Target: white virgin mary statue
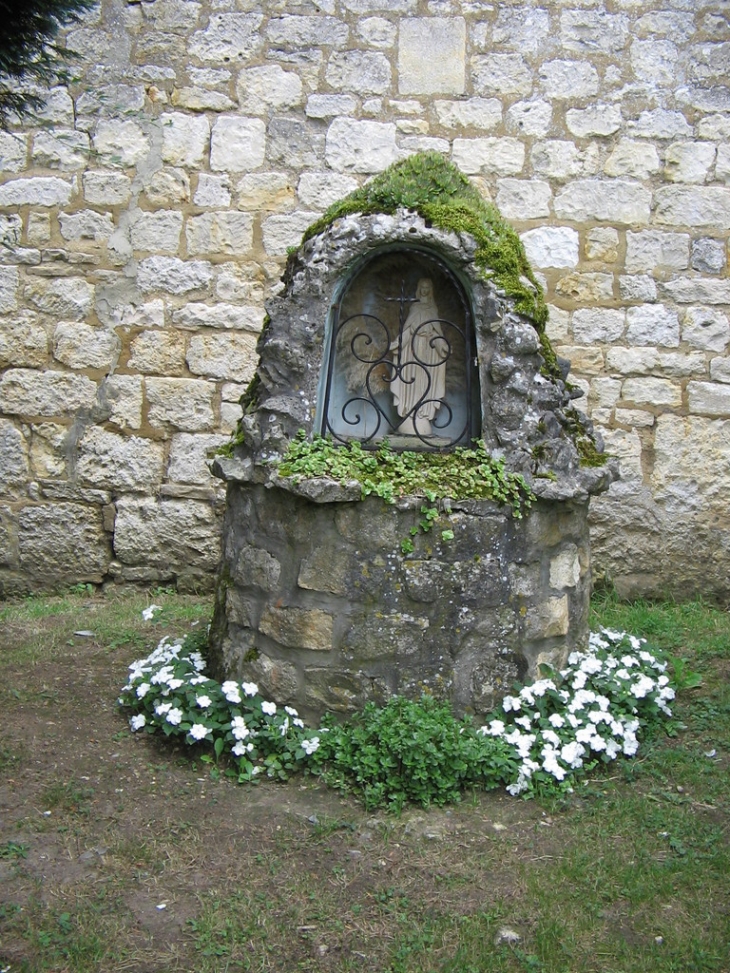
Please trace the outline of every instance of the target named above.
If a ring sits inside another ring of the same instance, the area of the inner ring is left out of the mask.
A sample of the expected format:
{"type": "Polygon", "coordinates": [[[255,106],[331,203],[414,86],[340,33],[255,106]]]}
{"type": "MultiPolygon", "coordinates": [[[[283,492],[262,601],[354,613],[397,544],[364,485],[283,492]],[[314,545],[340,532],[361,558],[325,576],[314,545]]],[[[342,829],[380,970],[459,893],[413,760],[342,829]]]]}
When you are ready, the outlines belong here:
{"type": "Polygon", "coordinates": [[[445,388],[446,361],[449,349],[448,342],[444,337],[439,322],[439,312],[434,300],[432,279],[423,278],[418,281],[415,301],[412,305],[400,335],[390,345],[396,373],[390,385],[397,414],[404,419],[397,430],[399,434],[426,436],[431,435],[431,423],[442,404],[445,388]]]}

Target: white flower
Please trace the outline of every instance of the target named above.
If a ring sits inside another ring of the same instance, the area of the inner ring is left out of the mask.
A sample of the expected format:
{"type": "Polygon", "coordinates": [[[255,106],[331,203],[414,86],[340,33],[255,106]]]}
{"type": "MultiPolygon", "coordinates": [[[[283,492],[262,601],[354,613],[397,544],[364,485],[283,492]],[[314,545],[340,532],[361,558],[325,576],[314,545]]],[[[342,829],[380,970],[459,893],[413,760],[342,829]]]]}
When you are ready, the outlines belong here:
{"type": "Polygon", "coordinates": [[[189,679],[189,685],[193,686],[213,681],[202,675],[198,675],[189,679]]]}
{"type": "Polygon", "coordinates": [[[594,657],[588,657],[581,662],[580,667],[581,671],[589,675],[595,674],[601,671],[603,664],[600,660],[594,657]]]}
{"type": "Polygon", "coordinates": [[[581,767],[583,762],[582,757],[585,752],[585,748],[581,744],[576,741],[571,741],[562,747],[560,753],[560,759],[571,767],[577,769],[581,767]]]}
{"type": "Polygon", "coordinates": [[[518,697],[506,696],[503,700],[503,708],[505,712],[509,712],[513,710],[517,711],[521,709],[521,702],[518,697]]]}
{"type": "Polygon", "coordinates": [[[149,683],[144,682],[139,685],[136,690],[136,694],[139,699],[143,698],[149,691],[151,687],[149,683]]]}
{"type": "Polygon", "coordinates": [[[258,692],[258,687],[255,683],[246,682],[242,683],[242,688],[246,696],[249,697],[255,696],[258,692]]]}
{"type": "Polygon", "coordinates": [[[172,707],[172,703],[157,703],[154,708],[156,715],[162,716],[169,712],[172,707]]]}
{"type": "Polygon", "coordinates": [[[304,727],[304,722],[299,718],[295,718],[292,720],[292,724],[297,727],[302,728],[304,727]]]}
{"type": "Polygon", "coordinates": [[[181,709],[177,708],[173,708],[167,713],[166,717],[166,721],[172,725],[179,725],[183,717],[183,713],[181,709]]]}
{"type": "Polygon", "coordinates": [[[236,740],[242,740],[250,735],[250,731],[243,717],[239,716],[235,716],[231,722],[231,728],[232,734],[236,740]]]}
{"type": "Polygon", "coordinates": [[[319,737],[316,736],[308,740],[303,740],[301,744],[302,748],[307,755],[311,755],[319,748],[320,744],[319,737]]]}
{"type": "Polygon", "coordinates": [[[145,714],[139,714],[130,718],[130,726],[133,732],[135,732],[139,730],[145,726],[147,721],[145,714]]]}
{"type": "Polygon", "coordinates": [[[287,734],[289,727],[289,719],[290,718],[286,717],[280,727],[280,732],[281,736],[285,736],[287,734]]]}
{"type": "Polygon", "coordinates": [[[565,723],[564,719],[561,715],[557,713],[553,713],[549,718],[550,723],[553,727],[558,728],[562,727],[565,723]]]}
{"type": "Polygon", "coordinates": [[[523,716],[521,717],[515,718],[514,723],[522,727],[526,730],[530,730],[532,725],[531,720],[529,716],[523,716]]]}
{"type": "Polygon", "coordinates": [[[635,684],[631,688],[630,693],[638,699],[644,697],[655,688],[654,680],[645,675],[641,675],[635,684]]]}
{"type": "Polygon", "coordinates": [[[296,717],[298,716],[298,712],[295,708],[288,706],[287,705],[284,709],[287,714],[292,717],[296,717]]]}
{"type": "Polygon", "coordinates": [[[202,695],[197,697],[196,698],[196,702],[200,707],[204,709],[210,707],[212,703],[212,701],[209,696],[202,695]]]}
{"type": "Polygon", "coordinates": [[[557,733],[552,730],[543,730],[542,735],[544,740],[558,748],[561,744],[561,740],[557,733]]]}
{"type": "Polygon", "coordinates": [[[209,732],[209,729],[204,724],[194,723],[189,730],[190,735],[196,740],[201,740],[205,738],[209,732]]]}
{"type": "Polygon", "coordinates": [[[590,738],[589,742],[591,749],[597,751],[601,751],[606,749],[606,742],[602,736],[596,734],[590,738]]]}
{"type": "Polygon", "coordinates": [[[141,612],[142,616],[145,621],[151,621],[156,613],[162,610],[163,607],[153,604],[148,607],[141,612]]]}
{"type": "Polygon", "coordinates": [[[277,705],[273,702],[267,701],[263,701],[261,705],[262,712],[267,715],[271,716],[275,715],[277,711],[277,705]]]}
{"type": "Polygon", "coordinates": [[[227,701],[236,704],[241,702],[240,690],[238,684],[233,681],[227,681],[222,684],[221,689],[227,701]]]}
{"type": "Polygon", "coordinates": [[[483,731],[493,736],[498,736],[504,733],[505,729],[505,722],[495,719],[490,722],[489,727],[482,727],[483,731]]]}
{"type": "Polygon", "coordinates": [[[247,745],[242,740],[238,740],[232,748],[232,753],[236,756],[241,756],[250,751],[251,744],[247,745]]]}
{"type": "Polygon", "coordinates": [[[172,679],[168,681],[168,688],[173,691],[181,687],[184,683],[183,679],[179,679],[175,678],[177,679],[172,679]]]}

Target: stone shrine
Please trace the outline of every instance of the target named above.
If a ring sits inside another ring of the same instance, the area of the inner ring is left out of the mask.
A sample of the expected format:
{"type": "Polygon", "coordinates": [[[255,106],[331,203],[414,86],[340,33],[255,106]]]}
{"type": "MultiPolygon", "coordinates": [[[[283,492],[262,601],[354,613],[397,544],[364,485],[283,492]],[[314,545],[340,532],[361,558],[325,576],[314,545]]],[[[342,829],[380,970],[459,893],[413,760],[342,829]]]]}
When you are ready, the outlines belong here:
{"type": "Polygon", "coordinates": [[[540,293],[517,237],[453,166],[433,157],[415,157],[388,171],[326,214],[289,258],[281,291],[268,305],[268,320],[259,343],[260,365],[247,393],[237,439],[214,463],[214,472],[227,482],[227,505],[209,661],[216,676],[256,680],[266,694],[315,718],[328,710],[344,714],[395,693],[417,696],[426,691],[451,701],[458,712],[487,713],[516,679],[537,678],[543,665],[561,666],[571,650],[587,643],[591,567],[587,518],[589,497],[606,489],[618,473],[588,421],[572,404],[581,393],[567,382],[568,363],[556,358],[545,336],[540,293]],[[390,505],[377,496],[363,497],[360,482],[283,476],[277,465],[297,436],[327,435],[335,443],[358,442],[365,451],[387,443],[392,450],[440,455],[480,439],[506,469],[523,476],[534,503],[520,520],[509,507],[488,499],[449,500],[442,503],[445,531],[416,532],[425,497],[403,495],[390,505]],[[394,203],[375,209],[379,191],[409,174],[421,180],[407,208],[394,203]],[[448,183],[440,210],[431,204],[448,183]]]}

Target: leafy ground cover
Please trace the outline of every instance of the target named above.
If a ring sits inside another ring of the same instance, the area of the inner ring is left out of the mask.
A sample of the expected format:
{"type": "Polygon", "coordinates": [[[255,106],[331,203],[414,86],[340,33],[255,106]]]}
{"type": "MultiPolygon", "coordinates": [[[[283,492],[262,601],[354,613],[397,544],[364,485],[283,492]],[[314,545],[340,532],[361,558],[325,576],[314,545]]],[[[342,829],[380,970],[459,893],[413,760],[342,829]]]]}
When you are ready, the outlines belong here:
{"type": "Polygon", "coordinates": [[[670,655],[685,659],[681,676],[687,687],[672,705],[679,724],[675,737],[657,733],[632,760],[617,761],[571,793],[548,801],[524,801],[501,792],[475,793],[452,807],[376,814],[309,777],[240,787],[169,741],[131,732],[115,701],[131,661],[150,652],[164,634],[176,636],[204,625],[211,610],[207,601],[165,592],[96,594],[82,589],[61,598],[34,598],[0,607],[0,702],[3,714],[0,762],[0,970],[31,971],[338,971],[461,973],[534,970],[554,972],[727,971],[730,936],[730,779],[730,613],[702,605],[623,605],[608,597],[595,601],[595,624],[634,632],[670,655]],[[140,614],[153,600],[164,607],[149,623],[140,614]]]}

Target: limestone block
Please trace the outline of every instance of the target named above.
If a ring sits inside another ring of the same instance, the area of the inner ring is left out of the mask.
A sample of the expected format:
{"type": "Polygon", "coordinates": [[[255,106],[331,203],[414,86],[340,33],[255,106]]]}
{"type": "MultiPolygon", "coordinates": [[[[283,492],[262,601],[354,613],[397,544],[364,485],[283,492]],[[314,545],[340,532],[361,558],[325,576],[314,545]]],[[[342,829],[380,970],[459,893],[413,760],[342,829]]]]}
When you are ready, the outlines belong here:
{"type": "Polygon", "coordinates": [[[322,167],[325,139],[320,126],[313,123],[296,119],[273,117],[269,123],[268,130],[267,158],[271,163],[299,170],[308,166],[322,167]]]}
{"type": "Polygon", "coordinates": [[[148,251],[176,252],[179,248],[182,226],[182,214],[178,212],[149,212],[138,210],[132,214],[130,222],[130,233],[132,245],[135,250],[148,251]]]}
{"type": "Polygon", "coordinates": [[[601,260],[607,263],[614,262],[618,259],[618,251],[619,239],[618,232],[612,227],[594,227],[587,232],[584,250],[586,258],[590,260],[601,260]]]}
{"type": "Polygon", "coordinates": [[[636,409],[623,409],[617,408],[614,413],[616,422],[622,425],[628,426],[634,429],[641,428],[650,428],[656,423],[656,417],[651,413],[647,411],[636,409]]]}
{"type": "Polygon", "coordinates": [[[730,43],[705,43],[694,45],[692,49],[692,61],[689,75],[695,80],[705,82],[709,81],[724,82],[730,72],[730,43]]]}
{"type": "Polygon", "coordinates": [[[281,111],[299,106],[302,101],[302,83],[297,73],[284,71],[279,65],[268,65],[244,70],[239,74],[237,82],[237,92],[241,112],[252,115],[267,115],[271,111],[281,111]]]}
{"type": "Polygon", "coordinates": [[[10,251],[16,251],[20,246],[23,229],[23,222],[21,218],[18,214],[0,214],[0,249],[0,255],[7,252],[9,260],[13,260],[15,254],[10,251]]]}
{"type": "Polygon", "coordinates": [[[191,115],[179,112],[168,112],[161,116],[160,121],[162,132],[162,160],[170,165],[193,168],[203,165],[210,138],[210,124],[207,117],[191,115]]]}
{"type": "Polygon", "coordinates": [[[138,124],[130,120],[110,119],[102,119],[98,121],[92,141],[95,155],[102,164],[112,167],[130,167],[138,165],[150,152],[150,141],[138,124]]]}
{"type": "Polygon", "coordinates": [[[326,171],[302,172],[297,188],[297,195],[302,203],[316,211],[323,211],[358,187],[358,182],[355,177],[326,171]]]}
{"type": "Polygon", "coordinates": [[[586,61],[555,60],[543,63],[539,70],[540,85],[549,99],[569,99],[573,101],[576,97],[585,98],[596,95],[598,91],[598,74],[594,67],[586,61]]]}
{"type": "MultiPolygon", "coordinates": [[[[550,21],[548,11],[539,7],[515,8],[501,5],[495,25],[491,31],[491,44],[502,46],[523,52],[536,53],[541,49],[550,32],[550,21]]],[[[490,44],[487,24],[477,26],[477,40],[482,46],[490,44]],[[480,27],[485,27],[483,42],[480,27]]]]}
{"type": "Polygon", "coordinates": [[[212,267],[208,261],[184,261],[177,258],[160,256],[146,258],[139,262],[137,277],[138,286],[144,292],[162,290],[174,294],[181,294],[207,286],[212,278],[212,267]]]}
{"type": "Polygon", "coordinates": [[[77,119],[77,127],[83,127],[87,132],[99,115],[118,117],[122,115],[134,115],[144,110],[145,96],[145,89],[143,85],[110,84],[86,89],[76,98],[75,103],[77,119]],[[82,120],[80,116],[89,116],[82,120]]]}
{"type": "Polygon", "coordinates": [[[705,374],[706,368],[704,357],[701,353],[662,353],[653,348],[613,348],[608,351],[607,360],[608,367],[613,371],[625,375],[647,375],[659,372],[669,376],[680,378],[688,376],[705,374]]]}
{"type": "Polygon", "coordinates": [[[163,499],[122,497],[117,502],[117,514],[115,523],[114,548],[116,556],[123,564],[154,566],[165,572],[187,571],[191,568],[215,570],[220,554],[220,529],[212,506],[208,503],[192,500],[163,499]]]}
{"type": "Polygon", "coordinates": [[[29,477],[29,468],[28,445],[21,431],[10,421],[0,418],[0,493],[4,495],[25,484],[29,477]]]}
{"type": "Polygon", "coordinates": [[[686,309],[682,326],[682,339],[692,346],[710,351],[724,352],[730,340],[730,323],[726,314],[716,308],[697,306],[686,309]]]}
{"type": "Polygon", "coordinates": [[[637,232],[626,232],[627,246],[625,266],[628,273],[643,272],[652,273],[683,270],[689,266],[689,254],[690,236],[685,233],[676,233],[653,230],[644,230],[637,232]]]}
{"type": "Polygon", "coordinates": [[[717,114],[704,117],[699,120],[698,129],[699,137],[703,139],[712,139],[722,141],[726,141],[730,139],[730,116],[717,114]]]}
{"type": "Polygon", "coordinates": [[[641,438],[636,430],[604,429],[603,434],[607,452],[617,457],[619,461],[622,483],[642,482],[643,477],[641,461],[642,453],[641,438]]]}
{"type": "Polygon", "coordinates": [[[99,392],[99,397],[108,415],[108,420],[116,425],[121,429],[140,429],[142,421],[143,395],[142,390],[142,380],[139,376],[121,375],[111,375],[102,382],[99,392]]]}
{"type": "Polygon", "coordinates": [[[689,413],[717,417],[730,418],[730,386],[713,382],[691,381],[688,385],[689,413]]]}
{"type": "Polygon", "coordinates": [[[398,86],[401,94],[461,94],[465,93],[466,73],[465,59],[466,41],[466,26],[463,17],[428,17],[424,18],[405,18],[400,21],[398,56],[398,86]]]}
{"type": "Polygon", "coordinates": [[[661,169],[661,165],[656,147],[651,143],[622,138],[613,149],[604,166],[604,173],[615,178],[624,176],[633,179],[644,180],[649,178],[661,169]]]}
{"type": "Polygon", "coordinates": [[[54,423],[39,423],[31,425],[30,456],[30,464],[33,476],[43,478],[63,478],[66,474],[67,434],[68,427],[54,423]]]}
{"type": "Polygon", "coordinates": [[[56,359],[72,369],[92,368],[110,370],[120,351],[120,342],[115,333],[76,322],[61,322],[56,327],[53,338],[53,354],[56,359]]]}
{"type": "Polygon", "coordinates": [[[329,166],[337,172],[374,173],[380,171],[400,158],[400,151],[395,141],[396,129],[394,124],[369,121],[357,121],[345,118],[337,118],[330,124],[326,138],[326,159],[329,166]]]}
{"type": "Polygon", "coordinates": [[[560,219],[573,220],[581,222],[597,219],[616,224],[648,223],[650,214],[651,192],[638,184],[618,179],[610,180],[585,179],[572,182],[554,199],[555,215],[560,219]]]}
{"type": "Polygon", "coordinates": [[[653,377],[627,378],[622,387],[622,398],[626,401],[630,401],[639,404],[647,404],[659,407],[668,407],[675,408],[680,406],[682,402],[682,391],[680,386],[667,379],[653,377]]]}
{"type": "Polygon", "coordinates": [[[253,243],[253,219],[249,214],[232,212],[220,212],[218,213],[208,213],[189,218],[186,227],[187,250],[191,254],[206,253],[240,255],[251,250],[253,243]]]}
{"type": "Polygon", "coordinates": [[[0,312],[8,312],[16,310],[18,306],[17,294],[19,283],[19,276],[18,269],[12,266],[8,267],[0,267],[0,312]]]}
{"type": "Polygon", "coordinates": [[[652,85],[666,87],[675,85],[677,73],[676,68],[679,52],[675,44],[665,39],[655,39],[645,40],[635,39],[631,45],[630,51],[631,65],[636,78],[652,85]]]}
{"type": "Polygon", "coordinates": [[[75,242],[89,240],[100,242],[106,242],[114,231],[114,223],[110,213],[101,213],[91,210],[83,210],[72,214],[60,213],[58,217],[62,236],[66,241],[75,242]]]}
{"type": "Polygon", "coordinates": [[[552,120],[552,107],[548,101],[535,100],[537,101],[521,101],[514,104],[507,110],[507,127],[510,133],[544,137],[549,131],[552,120]]]}
{"type": "Polygon", "coordinates": [[[537,143],[532,149],[531,156],[533,171],[537,174],[562,181],[580,176],[591,175],[598,171],[599,157],[598,149],[595,144],[589,145],[585,150],[581,150],[572,142],[556,140],[546,140],[537,143]]]}
{"type": "Polygon", "coordinates": [[[19,172],[26,168],[26,163],[28,144],[28,136],[20,133],[0,131],[0,171],[7,172],[19,172]]]}
{"type": "Polygon", "coordinates": [[[203,30],[196,31],[190,38],[188,44],[189,54],[201,60],[216,63],[227,63],[244,59],[259,50],[263,42],[259,29],[263,15],[259,13],[211,13],[208,26],[203,30]]]}
{"type": "Polygon", "coordinates": [[[645,304],[640,306],[628,308],[626,312],[627,326],[627,341],[634,345],[676,347],[679,343],[679,323],[677,311],[660,304],[645,304]]]}
{"type": "Polygon", "coordinates": [[[574,588],[580,580],[580,561],[577,547],[573,543],[550,561],[550,587],[557,589],[574,588]]]}
{"type": "Polygon", "coordinates": [[[295,194],[293,178],[286,173],[265,171],[247,174],[241,178],[236,187],[238,195],[238,204],[240,208],[261,211],[280,210],[290,208],[295,200],[295,194]]]}
{"type": "Polygon", "coordinates": [[[162,327],[165,323],[165,306],[163,300],[154,300],[147,303],[134,305],[126,305],[115,308],[110,320],[114,325],[119,324],[125,327],[137,327],[141,328],[152,327],[162,327]]]}
{"type": "Polygon", "coordinates": [[[333,648],[333,629],[334,619],[332,615],[319,609],[307,609],[291,607],[278,607],[266,605],[262,614],[259,626],[261,632],[281,644],[290,648],[329,651],[333,648]]]}
{"type": "Polygon", "coordinates": [[[357,100],[350,94],[313,94],[308,97],[305,112],[308,117],[320,119],[353,114],[357,107],[357,100]]]}
{"type": "Polygon", "coordinates": [[[539,639],[563,636],[567,634],[569,627],[568,595],[561,598],[551,598],[540,604],[528,608],[524,619],[525,635],[526,639],[539,639]]]}
{"type": "Polygon", "coordinates": [[[82,278],[69,277],[54,279],[35,278],[27,282],[24,295],[39,310],[55,316],[80,320],[90,313],[93,305],[94,287],[82,278]]]}
{"type": "Polygon", "coordinates": [[[131,179],[122,173],[95,171],[85,171],[82,175],[84,196],[87,202],[102,205],[115,205],[128,203],[131,193],[131,179]]]}
{"type": "Polygon", "coordinates": [[[524,96],[530,94],[533,85],[532,72],[523,57],[518,53],[478,55],[472,58],[472,70],[474,90],[477,94],[514,95],[524,96]]]}
{"type": "Polygon", "coordinates": [[[502,119],[502,105],[498,98],[483,98],[475,97],[460,101],[436,100],[434,106],[440,125],[446,128],[455,129],[470,129],[489,130],[498,125],[502,119]]]}
{"type": "Polygon", "coordinates": [[[86,484],[115,491],[147,492],[162,481],[164,465],[163,447],[160,443],[141,437],[119,435],[92,425],[87,429],[78,445],[76,469],[79,479],[86,484]]]}
{"type": "Polygon", "coordinates": [[[662,285],[662,289],[669,298],[681,303],[716,304],[730,304],[730,280],[719,280],[704,278],[678,278],[662,285]]]}
{"type": "Polygon", "coordinates": [[[713,382],[730,383],[730,357],[721,358],[717,357],[711,360],[710,365],[710,377],[713,382]]]}
{"type": "Polygon", "coordinates": [[[579,236],[577,231],[571,228],[563,227],[538,227],[521,234],[520,236],[531,264],[538,267],[550,267],[573,268],[577,266],[579,255],[579,236]]]}
{"type": "Polygon", "coordinates": [[[228,437],[221,435],[179,433],[172,437],[167,470],[167,479],[173,482],[195,484],[203,486],[215,486],[217,483],[212,476],[207,465],[214,451],[226,443],[228,437]]]}
{"type": "MultiPolygon", "coordinates": [[[[45,328],[38,323],[37,315],[30,311],[20,311],[11,318],[0,320],[0,369],[11,367],[21,367],[38,368],[45,366],[48,350],[48,338],[45,328]]],[[[3,294],[0,286],[0,300],[3,294]]]]}
{"type": "Polygon", "coordinates": [[[530,220],[549,215],[552,193],[548,183],[538,180],[526,181],[514,179],[500,179],[498,182],[497,205],[504,218],[515,220],[530,220]]]}
{"type": "Polygon", "coordinates": [[[607,409],[610,410],[616,403],[620,397],[621,383],[620,379],[610,378],[596,378],[591,382],[590,387],[589,400],[591,405],[595,408],[607,409]]]}
{"type": "Polygon", "coordinates": [[[432,137],[420,137],[414,136],[401,139],[400,146],[403,151],[409,154],[415,152],[438,152],[448,157],[450,146],[449,140],[432,137]]]}
{"type": "Polygon", "coordinates": [[[347,43],[349,35],[348,25],[333,17],[311,16],[301,16],[289,14],[283,17],[270,19],[266,32],[269,41],[275,45],[294,50],[313,46],[326,45],[341,48],[347,43]]]}
{"type": "Polygon", "coordinates": [[[28,216],[27,225],[27,239],[29,244],[34,245],[42,245],[49,242],[51,238],[50,215],[46,213],[31,212],[28,216]]]}
{"type": "Polygon", "coordinates": [[[621,109],[617,106],[601,104],[582,109],[569,109],[566,114],[566,124],[572,135],[582,138],[594,136],[608,136],[618,131],[622,125],[621,109]]]}
{"type": "Polygon", "coordinates": [[[574,311],[572,319],[572,327],[574,340],[582,344],[610,343],[619,340],[623,336],[626,320],[626,315],[624,311],[604,308],[581,308],[574,311]]]}
{"type": "Polygon", "coordinates": [[[390,48],[395,44],[397,36],[397,28],[393,23],[381,17],[370,17],[359,21],[357,25],[357,33],[366,46],[385,49],[390,48]]]}
{"type": "Polygon", "coordinates": [[[211,305],[200,303],[190,303],[173,312],[173,321],[178,328],[193,330],[198,330],[202,328],[213,328],[219,330],[241,330],[256,333],[260,332],[263,322],[264,311],[262,307],[248,306],[237,304],[218,303],[211,305]]]}
{"type": "Polygon", "coordinates": [[[626,14],[614,14],[596,10],[562,10],[560,16],[560,38],[564,49],[573,52],[590,55],[599,54],[616,54],[624,50],[629,34],[629,20],[626,14]]]}
{"type": "Polygon", "coordinates": [[[391,71],[389,62],[384,54],[375,52],[361,51],[335,51],[329,59],[326,71],[326,81],[329,86],[337,90],[353,91],[371,94],[384,94],[389,91],[391,83],[391,71]]]}
{"type": "Polygon", "coordinates": [[[653,278],[645,275],[619,275],[619,292],[622,300],[628,302],[651,302],[657,299],[657,289],[656,284],[653,278]]]}
{"type": "Polygon", "coordinates": [[[264,160],[266,147],[265,125],[261,119],[232,116],[224,116],[217,119],[212,129],[210,166],[214,170],[221,170],[237,172],[253,170],[261,166],[264,160]]]}
{"type": "Polygon", "coordinates": [[[257,587],[265,591],[273,591],[278,584],[281,572],[281,563],[267,551],[244,543],[232,561],[231,576],[238,586],[247,588],[252,586],[257,587]]]}
{"type": "Polygon", "coordinates": [[[25,506],[19,514],[18,541],[20,568],[24,575],[46,586],[63,582],[101,581],[106,572],[111,556],[108,540],[103,527],[101,512],[96,508],[79,504],[57,503],[25,506]]]}
{"type": "Polygon", "coordinates": [[[161,207],[172,207],[190,200],[190,179],[186,171],[180,168],[164,167],[155,171],[145,184],[144,189],[145,196],[153,205],[161,207]]]}
{"type": "Polygon", "coordinates": [[[343,0],[343,6],[348,10],[359,15],[379,12],[398,13],[414,13],[418,4],[418,0],[343,0]]]}
{"type": "Polygon", "coordinates": [[[716,148],[713,143],[703,142],[675,143],[668,147],[666,154],[664,175],[667,181],[685,183],[704,183],[715,160],[716,148]]]}
{"type": "Polygon", "coordinates": [[[665,415],[658,418],[654,444],[655,458],[652,473],[652,488],[655,496],[668,505],[673,512],[684,518],[700,506],[718,512],[727,518],[727,466],[730,461],[730,422],[694,416],[684,417],[665,415]]]}
{"type": "Polygon", "coordinates": [[[186,108],[195,111],[213,111],[218,112],[227,111],[235,108],[235,102],[229,97],[221,92],[192,87],[174,88],[171,99],[171,104],[176,107],[186,108]]]}
{"type": "Polygon", "coordinates": [[[513,138],[504,138],[489,137],[485,138],[467,139],[454,138],[452,159],[456,165],[469,175],[484,172],[501,176],[515,175],[523,170],[525,155],[525,148],[522,142],[513,138]]]}
{"type": "Polygon", "coordinates": [[[50,207],[68,204],[76,190],[75,180],[70,181],[57,177],[29,177],[13,179],[0,186],[0,207],[15,207],[25,205],[50,207]]]}
{"type": "Polygon", "coordinates": [[[72,170],[83,168],[88,161],[90,150],[89,137],[87,133],[71,129],[67,130],[60,129],[53,131],[40,131],[35,133],[33,141],[32,160],[35,165],[48,168],[56,168],[64,170],[72,170]]]}
{"type": "Polygon", "coordinates": [[[570,312],[552,305],[548,305],[549,315],[547,326],[547,332],[551,341],[562,342],[568,340],[568,333],[570,318],[570,312]]]}
{"type": "Polygon", "coordinates": [[[598,273],[575,273],[567,275],[559,280],[556,285],[556,293],[582,304],[593,302],[610,301],[613,297],[613,275],[598,273]]]}
{"type": "Polygon", "coordinates": [[[256,350],[257,336],[244,332],[229,332],[222,334],[218,333],[196,334],[191,337],[187,355],[188,366],[193,374],[219,379],[243,382],[251,381],[257,361],[256,350]]]}
{"type": "Polygon", "coordinates": [[[576,345],[562,345],[559,353],[571,362],[572,369],[571,374],[576,375],[593,375],[602,373],[604,369],[604,359],[602,350],[599,348],[576,345]]]}
{"type": "Polygon", "coordinates": [[[681,112],[658,108],[641,112],[638,119],[634,122],[628,122],[627,131],[636,136],[649,139],[662,139],[691,138],[693,134],[693,128],[681,112]]]}
{"type": "Polygon", "coordinates": [[[128,367],[144,374],[155,374],[173,376],[183,375],[185,368],[186,343],[184,337],[177,332],[159,331],[144,331],[131,342],[131,353],[128,363],[128,367]]]}
{"type": "Polygon", "coordinates": [[[0,411],[10,414],[33,416],[43,416],[70,415],[81,409],[90,409],[94,403],[97,388],[96,383],[86,377],[54,372],[42,372],[24,369],[14,369],[5,372],[0,380],[0,411]]]}
{"type": "Polygon", "coordinates": [[[322,591],[343,595],[347,595],[347,575],[349,564],[348,552],[344,549],[333,549],[328,545],[320,547],[315,547],[311,554],[302,560],[297,581],[298,586],[307,590],[322,591]]]}
{"type": "Polygon", "coordinates": [[[230,183],[228,175],[214,175],[207,173],[199,173],[197,187],[194,197],[195,205],[201,207],[228,207],[231,203],[230,183]]]}
{"type": "Polygon", "coordinates": [[[655,194],[655,222],[692,227],[706,226],[721,230],[730,229],[730,187],[721,187],[710,186],[689,188],[669,187],[660,187],[655,194]]]}
{"type": "Polygon", "coordinates": [[[37,92],[42,100],[41,106],[34,110],[33,117],[36,124],[39,128],[45,124],[53,127],[74,128],[74,108],[73,101],[66,86],[60,85],[49,89],[38,88],[37,92]]]}
{"type": "Polygon", "coordinates": [[[145,383],[146,398],[148,405],[148,419],[151,426],[160,429],[172,428],[192,432],[213,430],[215,423],[212,402],[214,391],[213,384],[200,380],[169,378],[146,378],[145,383]]]}
{"type": "Polygon", "coordinates": [[[693,269],[705,273],[717,274],[723,272],[727,261],[725,241],[711,238],[698,238],[692,242],[692,250],[691,265],[693,269]]]}

